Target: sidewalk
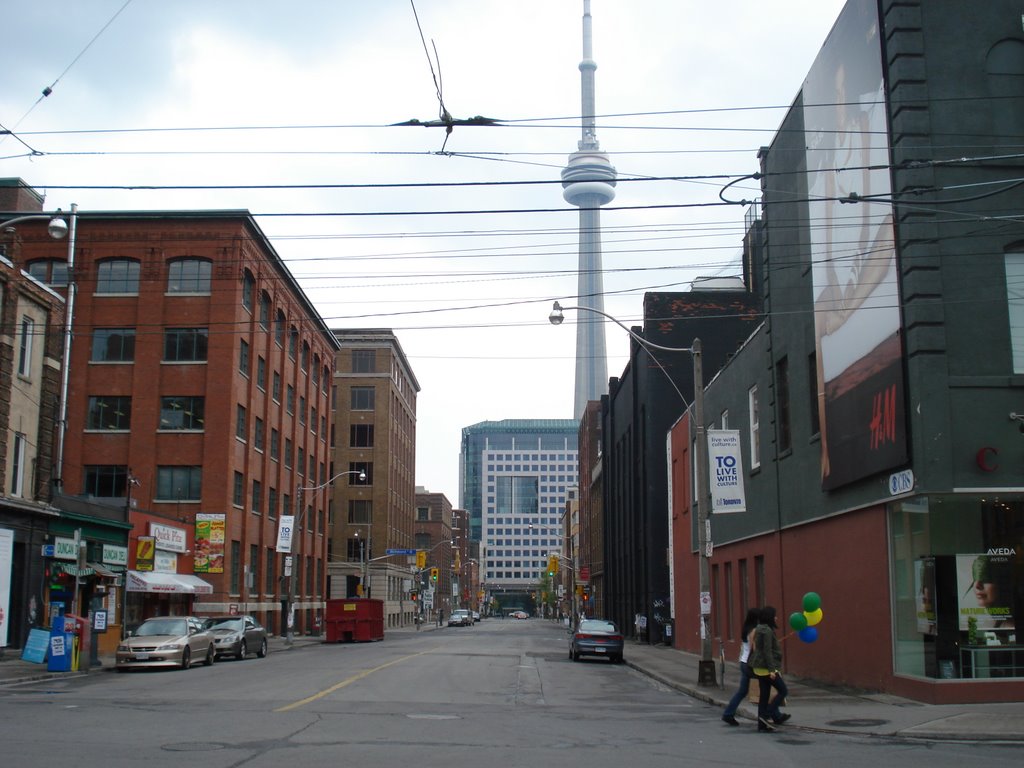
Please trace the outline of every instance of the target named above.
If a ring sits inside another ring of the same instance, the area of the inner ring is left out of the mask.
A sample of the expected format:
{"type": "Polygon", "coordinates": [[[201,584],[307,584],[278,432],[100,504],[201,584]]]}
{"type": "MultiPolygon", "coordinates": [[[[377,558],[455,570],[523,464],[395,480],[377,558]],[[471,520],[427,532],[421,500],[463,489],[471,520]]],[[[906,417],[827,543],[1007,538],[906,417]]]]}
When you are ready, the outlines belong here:
{"type": "MultiPolygon", "coordinates": [[[[1024,702],[987,704],[930,705],[885,694],[868,694],[840,690],[787,676],[790,693],[786,710],[793,718],[778,731],[807,731],[931,740],[1024,742],[1024,702]]],[[[660,683],[723,710],[738,682],[738,666],[733,663],[727,664],[725,688],[697,686],[699,657],[669,647],[627,642],[625,653],[626,664],[660,683]]],[[[16,650],[0,656],[0,688],[18,683],[77,675],[86,673],[51,673],[42,665],[21,661],[16,650]]],[[[315,636],[295,636],[290,648],[283,637],[271,636],[268,649],[274,653],[320,646],[322,638],[315,636]]],[[[741,728],[755,728],[757,706],[745,701],[737,713],[741,728]]],[[[387,634],[414,634],[437,630],[436,625],[428,624],[416,630],[414,626],[387,630],[387,634]]],[[[90,673],[113,670],[113,657],[107,656],[90,673]]],[[[731,727],[721,722],[723,730],[731,727]]]]}

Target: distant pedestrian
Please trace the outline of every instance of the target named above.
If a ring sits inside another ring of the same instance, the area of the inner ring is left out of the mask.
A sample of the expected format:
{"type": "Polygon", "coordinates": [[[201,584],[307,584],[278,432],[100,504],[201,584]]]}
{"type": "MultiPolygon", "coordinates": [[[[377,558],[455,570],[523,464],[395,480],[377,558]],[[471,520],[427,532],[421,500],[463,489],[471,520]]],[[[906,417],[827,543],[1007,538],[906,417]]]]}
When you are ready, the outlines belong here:
{"type": "Polygon", "coordinates": [[[438,627],[444,626],[443,625],[444,617],[444,611],[443,609],[439,609],[438,614],[438,627]]]}
{"type": "Polygon", "coordinates": [[[789,692],[780,672],[782,661],[781,647],[774,631],[777,627],[776,618],[776,608],[766,605],[760,612],[758,624],[752,635],[750,652],[748,663],[753,677],[758,678],[759,686],[758,719],[758,731],[764,732],[775,731],[774,724],[780,724],[790,719],[790,715],[781,713],[780,708],[789,692]],[[775,699],[770,698],[774,687],[776,694],[775,699]]]}
{"type": "Polygon", "coordinates": [[[721,719],[732,726],[740,725],[734,716],[740,704],[749,692],[751,677],[750,668],[748,664],[752,636],[759,622],[760,610],[751,607],[747,612],[741,631],[741,645],[738,659],[739,663],[740,679],[737,689],[732,698],[726,707],[721,719]]]}

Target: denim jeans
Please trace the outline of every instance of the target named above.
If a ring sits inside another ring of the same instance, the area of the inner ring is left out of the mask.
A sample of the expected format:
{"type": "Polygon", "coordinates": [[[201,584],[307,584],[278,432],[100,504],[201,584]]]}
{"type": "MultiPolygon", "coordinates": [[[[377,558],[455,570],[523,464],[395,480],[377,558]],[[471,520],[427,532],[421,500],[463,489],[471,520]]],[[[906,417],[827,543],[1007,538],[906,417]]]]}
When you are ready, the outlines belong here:
{"type": "Polygon", "coordinates": [[[739,685],[735,693],[725,709],[723,715],[725,717],[730,717],[734,716],[739,706],[747,695],[749,691],[751,679],[751,674],[749,666],[746,662],[740,662],[740,680],[739,685]]]}
{"type": "Polygon", "coordinates": [[[762,720],[778,721],[781,717],[780,706],[788,694],[788,688],[779,672],[773,679],[768,676],[758,678],[759,686],[758,718],[762,720]],[[773,687],[776,692],[776,697],[770,702],[773,687]]]}

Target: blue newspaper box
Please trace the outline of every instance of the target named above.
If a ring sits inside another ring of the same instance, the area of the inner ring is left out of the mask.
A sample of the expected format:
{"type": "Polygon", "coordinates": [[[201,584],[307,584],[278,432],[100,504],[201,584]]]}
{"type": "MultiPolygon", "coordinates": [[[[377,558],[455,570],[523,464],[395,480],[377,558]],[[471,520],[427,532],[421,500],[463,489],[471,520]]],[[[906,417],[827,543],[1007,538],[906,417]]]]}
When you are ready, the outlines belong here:
{"type": "Polygon", "coordinates": [[[73,618],[62,615],[54,616],[51,622],[47,671],[62,672],[71,671],[74,647],[74,641],[76,625],[73,618]]]}

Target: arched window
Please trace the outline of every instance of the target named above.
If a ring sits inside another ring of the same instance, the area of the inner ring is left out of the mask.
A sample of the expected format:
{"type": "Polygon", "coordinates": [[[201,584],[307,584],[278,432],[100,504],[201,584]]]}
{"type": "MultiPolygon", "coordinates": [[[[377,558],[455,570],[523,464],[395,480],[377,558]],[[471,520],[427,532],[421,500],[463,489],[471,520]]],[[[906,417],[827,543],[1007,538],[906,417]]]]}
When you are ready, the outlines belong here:
{"type": "Polygon", "coordinates": [[[243,275],[242,296],[243,307],[251,313],[253,308],[255,284],[255,279],[251,272],[246,268],[243,275]]]}
{"type": "Polygon", "coordinates": [[[137,294],[140,270],[140,264],[138,260],[132,259],[110,259],[98,262],[96,292],[98,294],[137,294]]]}
{"type": "Polygon", "coordinates": [[[188,257],[172,260],[168,266],[168,272],[167,293],[209,294],[212,269],[210,260],[188,257]]]}
{"type": "Polygon", "coordinates": [[[281,309],[277,309],[274,333],[275,341],[277,345],[283,347],[284,343],[286,322],[286,317],[284,311],[281,309]]]}
{"type": "Polygon", "coordinates": [[[299,333],[297,329],[294,325],[290,328],[288,344],[288,353],[290,358],[294,361],[296,357],[299,333]]]}
{"type": "Polygon", "coordinates": [[[262,329],[268,329],[270,325],[271,305],[271,299],[269,295],[266,291],[260,291],[258,320],[262,329]]]}
{"type": "Polygon", "coordinates": [[[301,371],[308,371],[310,359],[310,347],[308,343],[304,341],[302,345],[302,349],[300,363],[301,371]]]}

